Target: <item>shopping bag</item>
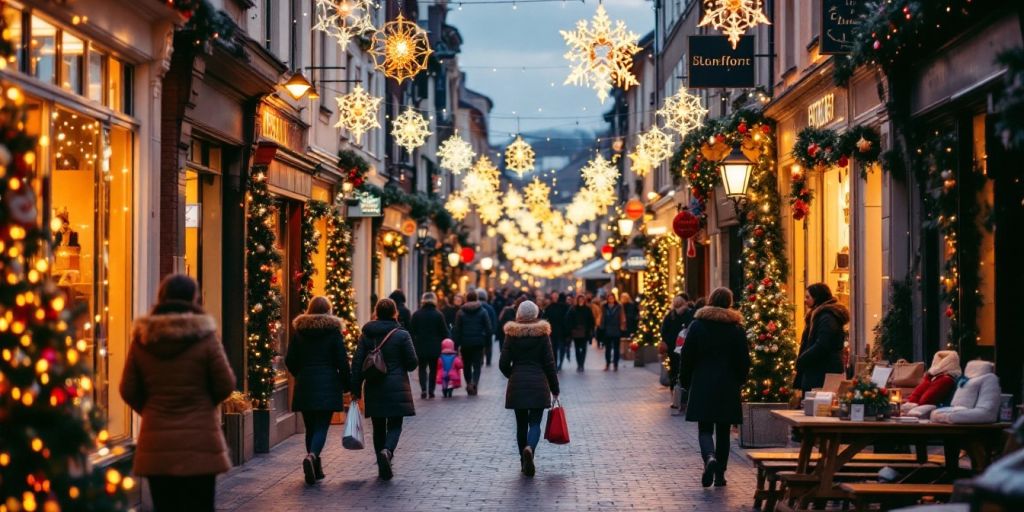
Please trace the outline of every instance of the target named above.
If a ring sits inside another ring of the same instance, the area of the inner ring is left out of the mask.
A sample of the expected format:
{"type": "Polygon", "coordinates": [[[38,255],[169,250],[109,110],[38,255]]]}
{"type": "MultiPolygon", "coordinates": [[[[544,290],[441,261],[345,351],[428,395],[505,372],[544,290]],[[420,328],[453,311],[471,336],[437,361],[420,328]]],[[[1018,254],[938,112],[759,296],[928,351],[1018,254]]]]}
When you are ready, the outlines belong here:
{"type": "Polygon", "coordinates": [[[358,401],[354,400],[350,404],[345,423],[342,444],[344,448],[352,450],[360,450],[364,448],[364,434],[361,411],[358,406],[358,401]]]}
{"type": "Polygon", "coordinates": [[[545,431],[545,439],[554,444],[568,444],[570,440],[568,427],[564,410],[561,406],[559,401],[556,399],[548,414],[548,419],[545,431]]]}

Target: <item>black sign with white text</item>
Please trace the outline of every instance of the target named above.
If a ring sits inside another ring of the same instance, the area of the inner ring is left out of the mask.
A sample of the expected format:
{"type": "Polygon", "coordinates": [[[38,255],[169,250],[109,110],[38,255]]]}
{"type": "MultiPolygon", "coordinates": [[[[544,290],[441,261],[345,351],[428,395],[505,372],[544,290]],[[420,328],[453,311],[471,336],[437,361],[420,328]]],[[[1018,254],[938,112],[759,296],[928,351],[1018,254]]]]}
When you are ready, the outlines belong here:
{"type": "Polygon", "coordinates": [[[692,88],[742,88],[755,86],[754,55],[754,36],[742,36],[735,50],[726,36],[689,36],[688,86],[692,88]]]}
{"type": "Polygon", "coordinates": [[[861,0],[822,0],[822,35],[820,41],[820,54],[826,55],[833,54],[847,54],[852,50],[853,42],[853,28],[858,24],[859,10],[858,5],[861,0]]]}

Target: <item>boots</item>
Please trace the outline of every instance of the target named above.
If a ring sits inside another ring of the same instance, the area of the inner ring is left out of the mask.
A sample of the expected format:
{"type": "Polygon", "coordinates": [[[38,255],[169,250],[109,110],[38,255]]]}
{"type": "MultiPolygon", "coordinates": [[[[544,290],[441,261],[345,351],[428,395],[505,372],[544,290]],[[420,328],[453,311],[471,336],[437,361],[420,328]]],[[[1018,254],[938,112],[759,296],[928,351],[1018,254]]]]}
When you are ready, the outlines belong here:
{"type": "Polygon", "coordinates": [[[527,446],[523,451],[522,456],[522,471],[525,476],[529,477],[533,477],[535,473],[534,456],[532,447],[527,446]]]}
{"type": "Polygon", "coordinates": [[[377,458],[379,473],[379,477],[384,480],[391,480],[393,477],[393,473],[391,464],[392,456],[391,451],[384,449],[378,453],[377,458]]]}
{"type": "Polygon", "coordinates": [[[320,456],[314,455],[313,467],[314,471],[315,479],[319,481],[325,478],[322,465],[322,460],[320,456]]]}
{"type": "Polygon", "coordinates": [[[702,487],[710,487],[714,481],[718,466],[716,458],[712,455],[706,461],[702,475],[701,481],[702,487]]]}
{"type": "Polygon", "coordinates": [[[314,464],[315,456],[312,454],[308,454],[303,460],[302,465],[304,476],[305,481],[307,485],[312,485],[315,483],[316,479],[314,468],[314,464]]]}

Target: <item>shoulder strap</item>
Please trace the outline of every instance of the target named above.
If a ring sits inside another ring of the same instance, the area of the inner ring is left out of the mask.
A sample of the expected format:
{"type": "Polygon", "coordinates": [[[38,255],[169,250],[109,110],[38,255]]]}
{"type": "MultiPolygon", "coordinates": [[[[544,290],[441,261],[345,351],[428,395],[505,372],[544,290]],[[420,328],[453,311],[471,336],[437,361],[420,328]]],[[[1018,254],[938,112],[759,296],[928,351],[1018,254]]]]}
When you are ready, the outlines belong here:
{"type": "Polygon", "coordinates": [[[390,331],[387,334],[383,339],[380,344],[377,345],[374,349],[374,351],[379,351],[389,339],[393,333],[401,329],[395,328],[390,331]]]}

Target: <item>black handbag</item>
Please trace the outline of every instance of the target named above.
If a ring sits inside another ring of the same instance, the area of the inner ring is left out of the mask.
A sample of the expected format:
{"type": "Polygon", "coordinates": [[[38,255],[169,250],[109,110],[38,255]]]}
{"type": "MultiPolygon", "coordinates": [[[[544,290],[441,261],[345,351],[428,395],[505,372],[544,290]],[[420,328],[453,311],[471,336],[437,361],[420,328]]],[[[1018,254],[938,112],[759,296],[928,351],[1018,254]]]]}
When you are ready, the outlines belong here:
{"type": "Polygon", "coordinates": [[[396,328],[390,331],[383,339],[365,358],[362,366],[363,376],[365,380],[373,382],[378,381],[388,374],[388,372],[386,364],[381,353],[381,349],[395,331],[400,330],[396,328]]]}

